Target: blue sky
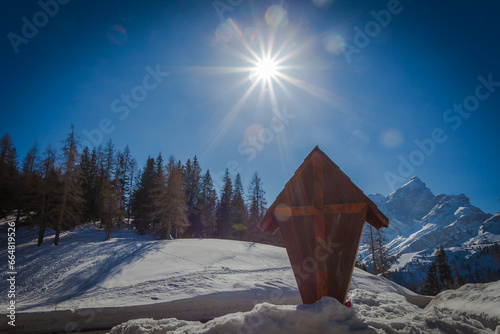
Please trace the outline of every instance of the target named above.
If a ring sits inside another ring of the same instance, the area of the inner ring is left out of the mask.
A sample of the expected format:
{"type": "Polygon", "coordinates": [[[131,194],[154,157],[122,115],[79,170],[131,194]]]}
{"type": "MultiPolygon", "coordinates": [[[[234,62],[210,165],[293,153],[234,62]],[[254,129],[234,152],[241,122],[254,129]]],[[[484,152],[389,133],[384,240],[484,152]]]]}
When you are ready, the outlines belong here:
{"type": "Polygon", "coordinates": [[[142,167],[148,155],[174,155],[183,161],[197,154],[204,169],[220,176],[225,168],[241,172],[244,184],[248,183],[255,170],[261,175],[270,204],[310,151],[317,145],[366,193],[389,193],[417,174],[435,193],[466,194],[473,204],[490,213],[500,212],[500,147],[500,84],[499,3],[492,1],[477,3],[462,1],[308,1],[284,2],[237,0],[203,1],[67,1],[44,0],[3,2],[0,51],[2,62],[0,133],[10,132],[21,159],[36,140],[43,149],[48,144],[59,145],[73,123],[83,142],[89,145],[104,143],[111,137],[118,149],[128,145],[142,167]],[[249,77],[254,56],[263,57],[262,50],[279,60],[278,76],[269,82],[249,77]]]}

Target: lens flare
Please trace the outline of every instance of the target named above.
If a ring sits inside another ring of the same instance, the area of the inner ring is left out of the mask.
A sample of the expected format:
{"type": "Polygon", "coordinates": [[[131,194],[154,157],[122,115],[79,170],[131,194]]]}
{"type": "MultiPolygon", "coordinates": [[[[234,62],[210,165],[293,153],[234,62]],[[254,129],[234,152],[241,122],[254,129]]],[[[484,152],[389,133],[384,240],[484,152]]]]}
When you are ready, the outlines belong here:
{"type": "Polygon", "coordinates": [[[115,44],[120,45],[124,44],[127,40],[127,34],[126,30],[123,26],[119,25],[114,25],[110,27],[109,28],[107,32],[107,36],[110,41],[115,44]]]}
{"type": "Polygon", "coordinates": [[[249,44],[251,46],[255,45],[255,44],[257,41],[256,32],[255,28],[251,27],[247,27],[244,31],[244,36],[245,42],[249,44]]]}
{"type": "Polygon", "coordinates": [[[265,18],[268,25],[275,27],[283,27],[287,25],[288,23],[288,17],[287,12],[282,6],[278,5],[274,5],[270,7],[269,7],[265,15],[265,18]]]}
{"type": "Polygon", "coordinates": [[[252,123],[251,125],[246,128],[244,135],[244,139],[245,141],[249,141],[252,138],[258,136],[258,135],[262,130],[263,132],[263,126],[260,124],[256,123],[252,123]]]}
{"type": "Polygon", "coordinates": [[[240,36],[241,34],[236,23],[230,18],[228,19],[227,19],[223,22],[219,24],[216,30],[215,35],[217,36],[218,40],[221,40],[227,42],[236,37],[236,38],[240,36]]]}
{"type": "Polygon", "coordinates": [[[327,8],[332,5],[335,1],[336,0],[312,0],[313,4],[320,8],[327,8]]]}
{"type": "Polygon", "coordinates": [[[324,41],[325,49],[326,49],[328,53],[335,55],[339,55],[345,47],[346,44],[344,39],[341,35],[335,34],[328,34],[324,41]]]}
{"type": "Polygon", "coordinates": [[[291,209],[285,204],[279,204],[276,208],[274,213],[276,218],[280,221],[284,221],[288,220],[291,216],[291,209]]]}
{"type": "Polygon", "coordinates": [[[404,139],[403,140],[403,135],[400,130],[395,129],[391,129],[382,133],[381,138],[382,141],[384,145],[390,148],[394,148],[399,146],[403,143],[404,139]]]}

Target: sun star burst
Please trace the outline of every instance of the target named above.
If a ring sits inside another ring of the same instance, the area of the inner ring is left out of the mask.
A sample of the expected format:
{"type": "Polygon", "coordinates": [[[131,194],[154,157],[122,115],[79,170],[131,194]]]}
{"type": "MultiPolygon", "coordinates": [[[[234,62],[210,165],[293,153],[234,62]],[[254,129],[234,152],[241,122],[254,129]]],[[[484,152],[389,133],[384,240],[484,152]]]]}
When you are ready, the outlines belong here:
{"type": "Polygon", "coordinates": [[[268,80],[273,79],[276,77],[277,71],[278,71],[276,62],[270,58],[264,58],[260,60],[259,60],[253,70],[253,75],[259,80],[268,80]]]}

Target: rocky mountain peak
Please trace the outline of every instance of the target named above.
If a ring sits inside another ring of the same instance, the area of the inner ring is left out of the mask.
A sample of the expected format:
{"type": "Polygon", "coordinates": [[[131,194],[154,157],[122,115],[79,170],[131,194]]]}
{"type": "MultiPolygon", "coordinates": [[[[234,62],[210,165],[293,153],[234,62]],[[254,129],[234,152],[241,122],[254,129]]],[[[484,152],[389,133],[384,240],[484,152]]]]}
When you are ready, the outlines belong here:
{"type": "Polygon", "coordinates": [[[418,220],[422,219],[434,206],[436,203],[436,198],[430,189],[426,187],[426,184],[417,177],[415,175],[403,186],[387,196],[384,203],[381,208],[391,218],[393,217],[403,221],[418,220]]]}
{"type": "MultiPolygon", "coordinates": [[[[442,244],[446,246],[458,245],[477,235],[480,227],[491,215],[485,213],[480,209],[471,204],[469,198],[462,193],[458,195],[439,194],[436,197],[420,178],[414,176],[402,187],[385,197],[379,194],[370,196],[381,210],[391,220],[387,234],[390,239],[394,240],[389,247],[395,254],[403,252],[418,251],[424,248],[434,248],[442,244]]],[[[489,222],[482,227],[482,231],[486,232],[490,230],[496,231],[494,223],[489,222]]]]}
{"type": "Polygon", "coordinates": [[[396,191],[400,190],[401,191],[416,191],[428,189],[426,186],[426,184],[419,178],[415,176],[413,176],[410,180],[399,189],[396,191]]]}

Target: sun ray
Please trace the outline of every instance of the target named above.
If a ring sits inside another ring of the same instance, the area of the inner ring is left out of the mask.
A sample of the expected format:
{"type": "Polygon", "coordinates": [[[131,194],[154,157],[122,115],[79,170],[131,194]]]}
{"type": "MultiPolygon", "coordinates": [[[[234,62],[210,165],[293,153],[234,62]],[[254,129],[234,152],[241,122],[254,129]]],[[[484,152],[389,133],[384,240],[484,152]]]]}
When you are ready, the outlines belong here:
{"type": "Polygon", "coordinates": [[[255,65],[257,62],[259,58],[259,56],[255,52],[252,54],[253,58],[245,54],[238,50],[230,49],[232,48],[227,48],[226,51],[227,52],[233,56],[242,60],[248,63],[255,65]]]}
{"type": "Polygon", "coordinates": [[[282,170],[285,175],[289,175],[293,173],[293,170],[289,167],[295,165],[292,161],[290,153],[291,149],[290,140],[286,134],[286,131],[282,131],[276,134],[277,138],[278,147],[280,158],[282,170]]]}
{"type": "Polygon", "coordinates": [[[254,67],[248,66],[233,67],[223,66],[190,66],[188,67],[176,67],[172,68],[173,71],[180,72],[191,72],[195,71],[197,74],[212,75],[221,75],[232,74],[243,73],[247,73],[254,67]]]}
{"type": "Polygon", "coordinates": [[[282,83],[282,81],[279,76],[276,76],[275,81],[280,88],[286,93],[284,94],[291,95],[291,93],[289,89],[282,83]]]}
{"type": "Polygon", "coordinates": [[[328,97],[331,93],[326,90],[322,88],[298,79],[292,77],[286,74],[282,73],[277,73],[277,76],[290,83],[298,87],[314,96],[319,98],[334,105],[338,104],[333,100],[328,97]]]}
{"type": "Polygon", "coordinates": [[[278,105],[276,97],[274,90],[273,82],[271,81],[269,81],[269,96],[271,101],[271,105],[272,109],[278,108],[278,105]]]}
{"type": "Polygon", "coordinates": [[[254,82],[249,88],[224,117],[215,131],[213,131],[213,138],[209,140],[208,146],[201,156],[202,159],[211,154],[220,142],[226,133],[228,127],[231,123],[233,119],[244,104],[250,96],[252,92],[258,84],[258,82],[254,82]]]}

